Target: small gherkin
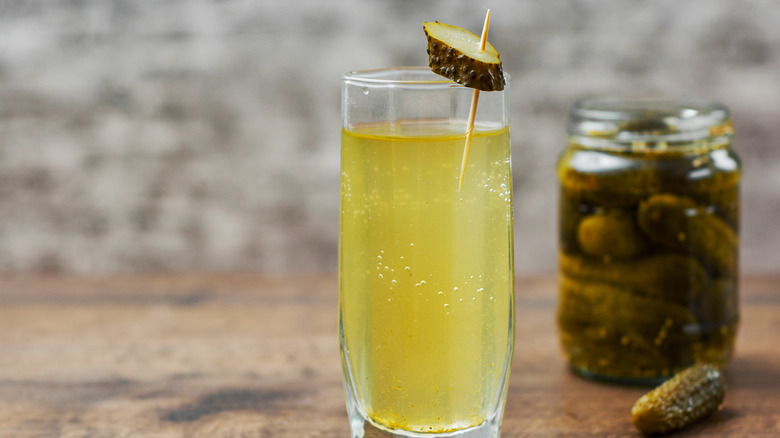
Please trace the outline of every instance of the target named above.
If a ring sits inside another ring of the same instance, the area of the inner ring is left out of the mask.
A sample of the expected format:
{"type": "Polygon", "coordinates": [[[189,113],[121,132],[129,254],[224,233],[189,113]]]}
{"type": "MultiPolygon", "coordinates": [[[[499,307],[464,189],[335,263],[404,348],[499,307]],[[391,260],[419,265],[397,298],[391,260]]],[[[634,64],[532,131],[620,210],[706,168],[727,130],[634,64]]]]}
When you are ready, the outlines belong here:
{"type": "Polygon", "coordinates": [[[432,71],[467,87],[478,89],[484,91],[500,91],[504,89],[505,83],[502,67],[498,52],[488,41],[484,50],[480,50],[480,37],[462,28],[437,22],[424,22],[423,28],[428,42],[429,67],[432,71]]]}
{"type": "Polygon", "coordinates": [[[649,435],[663,434],[684,428],[717,410],[724,398],[726,386],[724,377],[720,369],[712,364],[700,363],[687,368],[657,388],[641,397],[634,405],[631,412],[634,425],[642,432],[649,435]]]}
{"type": "Polygon", "coordinates": [[[579,246],[586,254],[593,256],[604,256],[620,258],[628,258],[636,255],[644,249],[645,243],[642,233],[636,225],[632,215],[617,210],[602,214],[592,214],[582,219],[579,224],[577,234],[579,246]]]}
{"type": "Polygon", "coordinates": [[[652,240],[670,249],[689,253],[702,261],[706,267],[712,268],[719,273],[728,274],[735,272],[737,268],[738,234],[724,220],[713,214],[709,213],[707,208],[696,203],[688,198],[669,193],[654,195],[642,202],[638,210],[638,221],[640,226],[652,240]]]}
{"type": "Polygon", "coordinates": [[[708,278],[704,269],[695,258],[679,254],[667,253],[656,254],[638,258],[612,260],[608,263],[590,258],[559,252],[559,265],[561,273],[577,280],[600,282],[622,287],[639,292],[647,296],[686,305],[698,297],[707,286],[708,278]]]}

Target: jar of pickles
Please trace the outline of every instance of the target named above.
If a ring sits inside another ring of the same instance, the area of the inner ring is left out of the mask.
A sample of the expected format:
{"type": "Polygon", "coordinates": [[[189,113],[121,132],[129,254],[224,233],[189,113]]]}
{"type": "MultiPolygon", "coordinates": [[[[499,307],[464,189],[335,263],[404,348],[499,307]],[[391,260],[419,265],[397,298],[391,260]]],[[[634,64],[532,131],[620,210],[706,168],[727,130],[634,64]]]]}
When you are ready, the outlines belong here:
{"type": "Polygon", "coordinates": [[[722,365],[732,356],[738,320],[738,250],[740,161],[731,148],[733,130],[727,106],[703,100],[592,98],[573,103],[567,124],[568,146],[559,161],[559,275],[558,324],[563,351],[575,371],[586,377],[636,383],[655,383],[700,360],[722,365]]]}

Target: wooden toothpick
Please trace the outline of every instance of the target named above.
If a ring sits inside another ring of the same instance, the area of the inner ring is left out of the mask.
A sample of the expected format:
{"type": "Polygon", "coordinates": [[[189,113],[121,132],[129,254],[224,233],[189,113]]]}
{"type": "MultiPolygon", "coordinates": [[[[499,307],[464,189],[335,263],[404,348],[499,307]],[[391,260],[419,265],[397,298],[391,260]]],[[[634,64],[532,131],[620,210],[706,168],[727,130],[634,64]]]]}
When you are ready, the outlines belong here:
{"type": "MultiPolygon", "coordinates": [[[[474,89],[472,99],[468,121],[465,146],[461,166],[458,191],[460,191],[463,181],[471,145],[471,140],[474,127],[476,112],[480,93],[480,89],[474,89]]],[[[490,14],[490,10],[488,8],[480,40],[480,52],[484,50],[486,45],[489,26],[490,14]]]]}

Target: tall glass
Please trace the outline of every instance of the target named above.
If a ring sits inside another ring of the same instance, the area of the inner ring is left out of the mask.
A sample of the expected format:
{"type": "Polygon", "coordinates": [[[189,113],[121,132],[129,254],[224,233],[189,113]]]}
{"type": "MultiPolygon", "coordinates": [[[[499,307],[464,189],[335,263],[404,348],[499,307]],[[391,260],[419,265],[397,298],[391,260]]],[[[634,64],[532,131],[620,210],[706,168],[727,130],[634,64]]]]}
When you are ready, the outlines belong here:
{"type": "Polygon", "coordinates": [[[353,437],[374,436],[398,437],[427,436],[498,437],[506,394],[514,341],[514,309],[512,185],[509,132],[508,85],[503,92],[481,92],[465,177],[459,188],[459,179],[473,90],[443,79],[426,68],[401,68],[347,73],[343,78],[339,268],[339,329],[346,398],[353,437]]]}

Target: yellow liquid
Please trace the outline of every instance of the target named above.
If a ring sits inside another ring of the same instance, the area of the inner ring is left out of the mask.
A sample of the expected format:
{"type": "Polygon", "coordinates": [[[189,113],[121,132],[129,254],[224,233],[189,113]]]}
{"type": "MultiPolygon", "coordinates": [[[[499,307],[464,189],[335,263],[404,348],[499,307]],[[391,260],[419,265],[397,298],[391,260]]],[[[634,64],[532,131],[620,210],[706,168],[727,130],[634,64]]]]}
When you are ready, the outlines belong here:
{"type": "Polygon", "coordinates": [[[458,191],[458,180],[465,139],[462,128],[456,135],[443,126],[372,126],[342,133],[342,150],[339,300],[343,358],[349,375],[348,384],[364,414],[375,423],[389,428],[420,432],[447,432],[478,425],[504,408],[499,404],[505,392],[514,338],[511,173],[508,129],[474,133],[463,187],[458,191]]]}

